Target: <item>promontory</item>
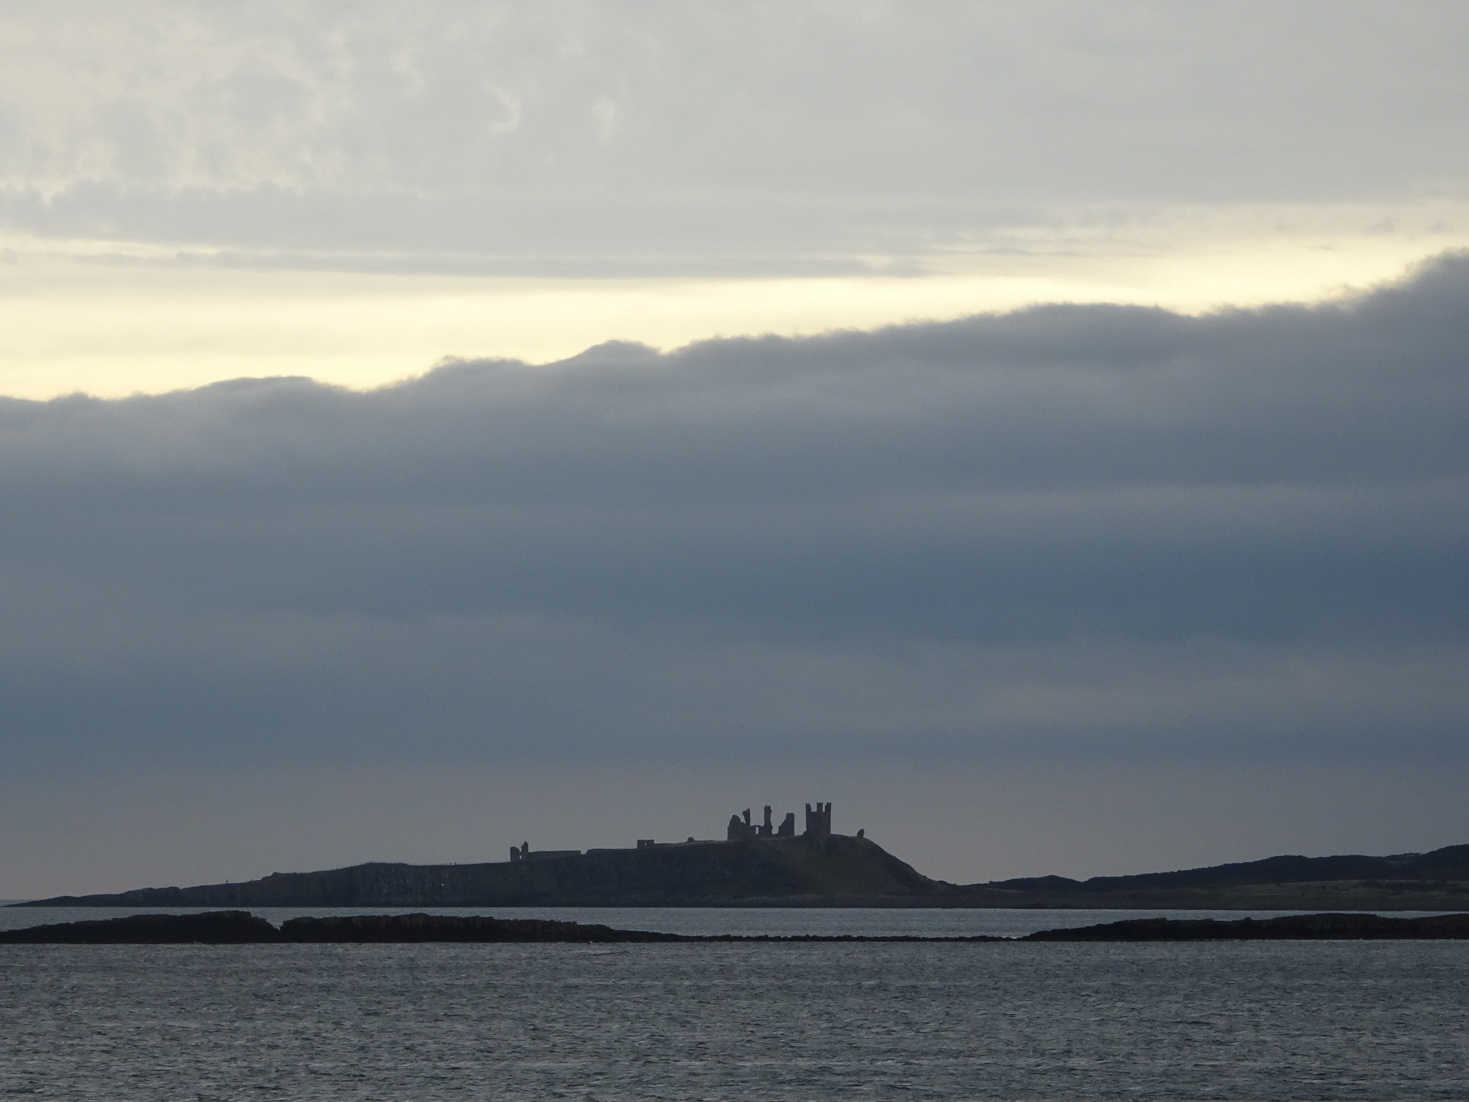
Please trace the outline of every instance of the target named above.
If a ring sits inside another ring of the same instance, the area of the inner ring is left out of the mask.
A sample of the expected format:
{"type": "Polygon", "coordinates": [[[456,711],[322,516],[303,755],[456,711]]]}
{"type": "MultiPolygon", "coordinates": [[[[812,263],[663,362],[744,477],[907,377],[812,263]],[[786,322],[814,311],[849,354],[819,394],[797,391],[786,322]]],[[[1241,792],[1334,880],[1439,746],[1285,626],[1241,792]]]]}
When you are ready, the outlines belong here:
{"type": "Polygon", "coordinates": [[[1469,844],[1394,856],[1288,856],[1184,870],[1076,880],[1053,875],[962,885],[929,878],[863,835],[833,832],[831,803],[807,804],[803,831],[797,832],[794,812],[776,824],[767,805],[762,823],[749,812],[730,816],[723,839],[670,842],[641,839],[632,847],[537,851],[524,842],[512,846],[505,861],[425,865],[373,862],[325,871],[276,873],[258,879],[180,887],[150,887],[116,893],[60,896],[16,905],[60,907],[278,907],[765,906],[1050,907],[1054,908],[1469,911],[1469,844]]]}

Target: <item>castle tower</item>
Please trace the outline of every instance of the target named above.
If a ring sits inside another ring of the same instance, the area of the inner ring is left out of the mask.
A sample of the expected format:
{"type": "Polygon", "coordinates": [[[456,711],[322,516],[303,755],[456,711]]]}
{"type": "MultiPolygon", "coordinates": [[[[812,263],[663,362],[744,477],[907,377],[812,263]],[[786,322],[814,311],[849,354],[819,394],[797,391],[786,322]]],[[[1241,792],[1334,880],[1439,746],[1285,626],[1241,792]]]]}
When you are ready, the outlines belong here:
{"type": "Polygon", "coordinates": [[[821,839],[831,836],[831,802],[824,803],[818,802],[814,809],[808,802],[805,806],[805,836],[815,839],[821,839]]]}

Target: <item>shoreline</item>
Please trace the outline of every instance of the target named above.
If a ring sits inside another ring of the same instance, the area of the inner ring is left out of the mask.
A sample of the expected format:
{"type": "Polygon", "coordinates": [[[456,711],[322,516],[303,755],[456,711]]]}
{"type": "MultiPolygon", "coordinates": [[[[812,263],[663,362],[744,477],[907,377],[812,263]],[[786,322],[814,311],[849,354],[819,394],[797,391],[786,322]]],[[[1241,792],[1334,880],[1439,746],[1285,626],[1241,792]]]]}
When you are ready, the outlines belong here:
{"type": "Polygon", "coordinates": [[[989,935],[733,934],[678,934],[545,919],[505,919],[485,916],[413,914],[297,917],[276,926],[249,911],[218,910],[192,914],[150,914],[42,925],[0,932],[0,944],[277,944],[550,943],[581,944],[814,943],[927,943],[1114,942],[1288,940],[1469,940],[1469,912],[1404,918],[1373,914],[1330,912],[1239,920],[1140,918],[1080,927],[1044,930],[1016,937],[989,935]]]}

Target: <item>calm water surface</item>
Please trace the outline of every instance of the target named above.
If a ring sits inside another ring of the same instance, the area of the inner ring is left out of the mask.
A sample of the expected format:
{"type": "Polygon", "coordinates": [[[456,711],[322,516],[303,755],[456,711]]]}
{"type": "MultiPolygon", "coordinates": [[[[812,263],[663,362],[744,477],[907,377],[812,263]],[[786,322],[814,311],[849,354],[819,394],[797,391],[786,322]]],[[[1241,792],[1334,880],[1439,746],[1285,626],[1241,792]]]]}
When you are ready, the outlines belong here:
{"type": "Polygon", "coordinates": [[[0,1096],[70,1099],[809,1098],[1464,1098],[1469,1080],[1469,944],[1445,942],[1275,942],[1191,944],[836,944],[580,945],[0,946],[0,1096]]]}

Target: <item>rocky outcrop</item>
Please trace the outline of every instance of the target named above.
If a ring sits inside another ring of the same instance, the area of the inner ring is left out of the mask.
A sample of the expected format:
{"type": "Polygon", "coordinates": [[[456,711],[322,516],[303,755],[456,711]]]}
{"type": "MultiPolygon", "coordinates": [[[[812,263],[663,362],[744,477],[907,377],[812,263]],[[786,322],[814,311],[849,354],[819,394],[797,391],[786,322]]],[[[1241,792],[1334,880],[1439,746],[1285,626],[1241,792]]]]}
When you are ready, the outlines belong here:
{"type": "Polygon", "coordinates": [[[677,935],[612,928],[604,925],[527,919],[502,920],[487,916],[432,915],[426,914],[308,917],[289,920],[278,929],[266,920],[244,911],[218,911],[199,914],[150,914],[49,925],[0,932],[0,943],[81,944],[405,943],[416,942],[548,942],[589,943],[664,942],[684,940],[677,935]]]}
{"type": "Polygon", "coordinates": [[[45,925],[0,932],[0,943],[91,944],[235,944],[279,941],[279,932],[271,923],[248,912],[234,910],[189,914],[146,914],[107,919],[45,925]]]}
{"type": "MultiPolygon", "coordinates": [[[[434,942],[518,943],[823,942],[991,942],[1011,939],[982,936],[952,937],[830,935],[757,936],[721,935],[704,937],[612,928],[604,925],[545,920],[421,914],[303,917],[287,921],[279,929],[246,911],[224,911],[199,914],[152,914],[50,925],[0,932],[0,943],[63,944],[429,943],[434,942]]],[[[1316,914],[1239,921],[1142,919],[1070,929],[1046,930],[1017,940],[1041,942],[1275,940],[1469,939],[1469,913],[1399,919],[1367,914],[1316,914]]]]}
{"type": "Polygon", "coordinates": [[[617,929],[605,925],[534,919],[499,919],[487,916],[448,916],[417,913],[404,915],[302,917],[285,921],[280,930],[280,940],[295,943],[333,943],[480,942],[542,942],[613,943],[665,942],[684,940],[676,934],[617,929]]]}
{"type": "Polygon", "coordinates": [[[1281,916],[1259,920],[1248,918],[1233,920],[1144,918],[1070,929],[1055,929],[1029,934],[1023,941],[1195,941],[1218,940],[1372,940],[1395,939],[1469,939],[1469,913],[1402,918],[1352,912],[1281,916]]]}

